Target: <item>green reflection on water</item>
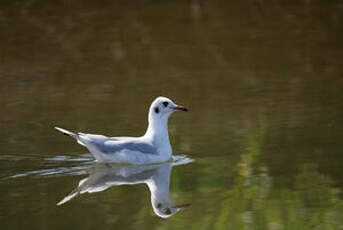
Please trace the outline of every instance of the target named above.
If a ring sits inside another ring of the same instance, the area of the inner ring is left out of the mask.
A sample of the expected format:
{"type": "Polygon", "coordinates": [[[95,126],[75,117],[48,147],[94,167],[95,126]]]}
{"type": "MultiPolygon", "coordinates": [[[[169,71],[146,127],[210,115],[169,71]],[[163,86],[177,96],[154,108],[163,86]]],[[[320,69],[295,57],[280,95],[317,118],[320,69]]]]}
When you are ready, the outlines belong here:
{"type": "Polygon", "coordinates": [[[342,173],[343,105],[342,87],[343,83],[341,63],[343,50],[342,35],[342,3],[338,1],[197,1],[141,1],[133,3],[125,1],[9,1],[5,0],[0,3],[0,83],[1,114],[0,119],[0,217],[3,229],[115,229],[342,229],[342,173]],[[140,135],[145,131],[147,122],[147,109],[153,99],[161,94],[189,107],[191,112],[183,116],[172,116],[169,126],[174,154],[186,154],[196,162],[173,170],[171,177],[171,199],[183,203],[191,203],[192,207],[165,220],[156,217],[149,203],[149,192],[144,186],[122,187],[83,197],[62,207],[56,207],[56,203],[83,178],[76,173],[83,161],[89,162],[85,150],[56,133],[51,127],[58,125],[78,131],[111,135],[140,135]],[[54,175],[39,175],[40,170],[54,175]],[[10,178],[14,175],[24,175],[16,178],[10,178]]]}

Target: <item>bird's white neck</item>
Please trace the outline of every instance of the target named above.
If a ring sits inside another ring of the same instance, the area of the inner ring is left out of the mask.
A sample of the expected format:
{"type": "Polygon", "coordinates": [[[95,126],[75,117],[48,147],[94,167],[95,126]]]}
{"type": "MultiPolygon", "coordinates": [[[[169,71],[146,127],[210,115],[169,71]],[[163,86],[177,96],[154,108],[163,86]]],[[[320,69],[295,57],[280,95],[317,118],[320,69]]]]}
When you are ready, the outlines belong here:
{"type": "Polygon", "coordinates": [[[170,194],[169,190],[170,184],[170,175],[172,167],[173,166],[169,163],[170,164],[165,164],[161,167],[158,168],[156,172],[151,179],[147,181],[147,184],[151,193],[151,200],[152,206],[153,206],[155,210],[159,203],[164,205],[169,204],[173,204],[173,203],[170,198],[170,194]]]}
{"type": "Polygon", "coordinates": [[[150,137],[155,140],[164,140],[164,141],[168,140],[169,143],[168,126],[168,117],[165,118],[163,117],[159,119],[149,119],[149,124],[146,132],[144,136],[150,137]]]}
{"type": "Polygon", "coordinates": [[[146,132],[144,136],[145,137],[151,140],[153,144],[158,146],[158,149],[160,153],[170,157],[172,152],[170,143],[169,139],[168,128],[168,116],[162,117],[158,119],[153,119],[150,115],[149,117],[149,124],[146,132]]]}

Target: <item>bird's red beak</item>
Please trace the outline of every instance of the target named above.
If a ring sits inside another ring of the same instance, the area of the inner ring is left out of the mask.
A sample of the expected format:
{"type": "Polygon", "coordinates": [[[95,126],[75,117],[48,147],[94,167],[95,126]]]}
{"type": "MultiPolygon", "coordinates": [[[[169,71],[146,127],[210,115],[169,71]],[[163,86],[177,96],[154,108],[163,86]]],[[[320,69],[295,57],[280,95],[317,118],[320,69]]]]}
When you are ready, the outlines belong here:
{"type": "Polygon", "coordinates": [[[183,209],[188,208],[192,205],[190,204],[183,204],[179,205],[175,205],[174,207],[179,209],[183,209]]]}
{"type": "Polygon", "coordinates": [[[185,107],[180,105],[178,105],[172,108],[175,110],[178,110],[188,112],[188,108],[185,107]]]}

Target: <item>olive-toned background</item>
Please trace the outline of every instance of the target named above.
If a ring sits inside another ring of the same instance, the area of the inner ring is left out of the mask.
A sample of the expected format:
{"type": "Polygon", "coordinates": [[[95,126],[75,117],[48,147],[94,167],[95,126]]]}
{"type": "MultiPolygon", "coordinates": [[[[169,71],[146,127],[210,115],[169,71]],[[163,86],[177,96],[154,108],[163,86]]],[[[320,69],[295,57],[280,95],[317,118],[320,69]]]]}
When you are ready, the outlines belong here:
{"type": "Polygon", "coordinates": [[[0,210],[1,229],[281,229],[343,229],[343,154],[343,78],[342,74],[343,46],[343,3],[339,1],[302,0],[246,1],[202,0],[99,1],[81,0],[1,0],[0,7],[0,210]],[[56,125],[76,131],[105,134],[110,136],[143,134],[147,124],[147,110],[152,100],[160,94],[190,108],[190,113],[176,113],[170,118],[169,128],[174,154],[185,154],[196,162],[173,168],[171,176],[171,196],[176,203],[192,203],[190,207],[165,220],[154,215],[150,202],[149,190],[144,185],[112,187],[104,192],[80,196],[60,208],[55,205],[87,175],[70,174],[70,169],[91,161],[86,149],[52,129],[56,125]]]}

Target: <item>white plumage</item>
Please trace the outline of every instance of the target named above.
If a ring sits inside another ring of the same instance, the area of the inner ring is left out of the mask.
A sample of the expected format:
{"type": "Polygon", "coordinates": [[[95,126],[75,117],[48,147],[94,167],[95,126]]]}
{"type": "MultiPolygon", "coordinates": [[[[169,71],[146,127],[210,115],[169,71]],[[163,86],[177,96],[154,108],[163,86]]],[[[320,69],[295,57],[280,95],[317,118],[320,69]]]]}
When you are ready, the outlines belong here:
{"type": "Polygon", "coordinates": [[[140,137],[109,137],[101,135],[78,133],[74,133],[62,128],[54,127],[59,131],[76,139],[78,143],[88,148],[88,149],[99,162],[109,162],[126,163],[139,164],[154,163],[168,161],[172,155],[172,150],[169,139],[168,130],[168,118],[173,112],[179,110],[184,111],[188,111],[187,107],[177,105],[169,99],[165,97],[157,97],[152,103],[149,110],[149,124],[146,133],[140,137]]]}

